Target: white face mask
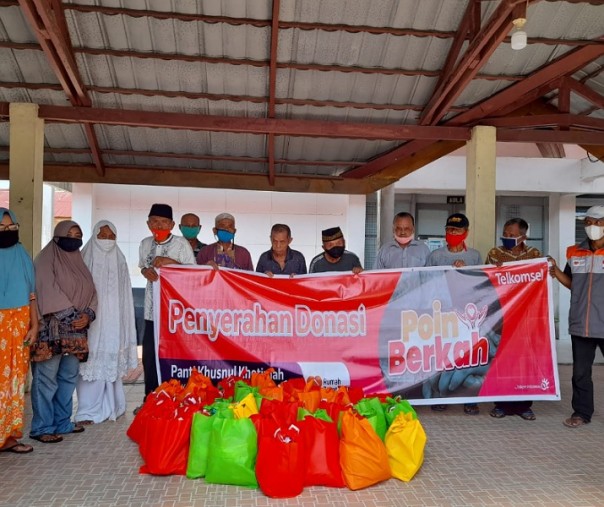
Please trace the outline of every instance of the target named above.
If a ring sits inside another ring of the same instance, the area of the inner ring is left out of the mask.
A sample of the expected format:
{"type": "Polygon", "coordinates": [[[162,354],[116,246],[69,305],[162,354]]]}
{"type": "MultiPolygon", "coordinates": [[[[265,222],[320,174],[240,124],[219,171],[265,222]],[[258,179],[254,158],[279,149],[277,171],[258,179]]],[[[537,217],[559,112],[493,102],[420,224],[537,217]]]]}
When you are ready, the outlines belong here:
{"type": "Polygon", "coordinates": [[[114,246],[115,246],[116,242],[115,240],[107,239],[97,239],[97,244],[99,245],[100,249],[106,252],[110,251],[114,246]]]}
{"type": "Polygon", "coordinates": [[[413,236],[404,237],[402,236],[398,236],[394,235],[394,238],[396,242],[400,245],[406,245],[410,243],[414,238],[413,236]]]}
{"type": "Polygon", "coordinates": [[[604,226],[592,225],[588,226],[586,226],[585,229],[587,235],[589,239],[593,241],[597,241],[604,237],[604,226]]]}

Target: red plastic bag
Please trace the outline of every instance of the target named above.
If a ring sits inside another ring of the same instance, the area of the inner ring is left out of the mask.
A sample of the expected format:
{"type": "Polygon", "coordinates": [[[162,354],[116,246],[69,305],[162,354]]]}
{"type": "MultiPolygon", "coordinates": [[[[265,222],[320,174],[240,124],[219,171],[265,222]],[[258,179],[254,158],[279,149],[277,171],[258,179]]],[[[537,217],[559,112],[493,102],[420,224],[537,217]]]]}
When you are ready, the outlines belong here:
{"type": "Polygon", "coordinates": [[[193,410],[181,412],[181,417],[167,419],[150,416],[145,420],[146,430],[142,439],[139,444],[139,450],[145,463],[140,469],[140,473],[145,473],[157,475],[185,475],[187,467],[189,448],[191,425],[193,410]]]}
{"type": "Polygon", "coordinates": [[[275,498],[287,498],[294,497],[302,493],[304,485],[305,466],[302,445],[299,428],[293,424],[286,428],[280,427],[271,435],[264,434],[259,437],[258,444],[258,452],[256,464],[256,476],[260,487],[265,495],[275,498]]]}
{"type": "Polygon", "coordinates": [[[336,423],[308,416],[297,423],[300,428],[305,454],[306,470],[304,478],[304,486],[311,486],[320,485],[334,487],[345,487],[340,462],[340,452],[339,447],[340,443],[336,423]]]}

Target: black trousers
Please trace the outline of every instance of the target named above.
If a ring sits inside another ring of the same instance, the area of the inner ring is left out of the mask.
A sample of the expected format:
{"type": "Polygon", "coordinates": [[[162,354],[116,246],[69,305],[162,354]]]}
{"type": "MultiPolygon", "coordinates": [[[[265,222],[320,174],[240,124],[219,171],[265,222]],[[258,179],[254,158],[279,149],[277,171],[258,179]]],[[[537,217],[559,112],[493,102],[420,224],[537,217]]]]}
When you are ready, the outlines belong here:
{"type": "Polygon", "coordinates": [[[142,348],[142,362],[144,374],[145,388],[145,397],[159,386],[158,381],[156,359],[154,337],[154,321],[145,320],[145,325],[142,348]]]}
{"type": "Polygon", "coordinates": [[[604,338],[589,338],[571,335],[572,344],[573,366],[572,385],[573,393],[572,400],[573,416],[579,416],[587,422],[590,422],[594,411],[594,397],[593,390],[592,369],[597,346],[604,355],[604,338]]]}

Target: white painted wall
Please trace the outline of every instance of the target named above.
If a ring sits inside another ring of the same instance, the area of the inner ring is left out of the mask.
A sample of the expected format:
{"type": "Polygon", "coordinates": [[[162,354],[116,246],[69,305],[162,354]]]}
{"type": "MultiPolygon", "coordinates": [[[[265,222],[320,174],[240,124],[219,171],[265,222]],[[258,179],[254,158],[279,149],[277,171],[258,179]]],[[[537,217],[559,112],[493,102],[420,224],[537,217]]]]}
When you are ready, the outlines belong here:
{"type": "MultiPolygon", "coordinates": [[[[96,184],[73,184],[73,217],[81,226],[86,238],[90,238],[90,231],[97,221],[104,219],[112,221],[118,229],[118,244],[127,257],[134,286],[144,287],[144,280],[138,269],[138,249],[141,240],[150,234],[146,224],[149,209],[153,203],[166,203],[172,205],[177,225],[184,213],[192,212],[200,216],[202,228],[199,238],[205,243],[211,243],[215,241],[212,231],[215,216],[225,211],[233,214],[236,219],[236,242],[249,249],[255,265],[261,253],[270,248],[270,228],[275,223],[286,223],[291,227],[293,239],[292,246],[304,254],[308,263],[321,249],[321,229],[340,225],[345,235],[348,248],[364,260],[365,212],[365,196],[287,193],[231,190],[96,184]]],[[[175,234],[180,233],[175,226],[175,234]]]]}

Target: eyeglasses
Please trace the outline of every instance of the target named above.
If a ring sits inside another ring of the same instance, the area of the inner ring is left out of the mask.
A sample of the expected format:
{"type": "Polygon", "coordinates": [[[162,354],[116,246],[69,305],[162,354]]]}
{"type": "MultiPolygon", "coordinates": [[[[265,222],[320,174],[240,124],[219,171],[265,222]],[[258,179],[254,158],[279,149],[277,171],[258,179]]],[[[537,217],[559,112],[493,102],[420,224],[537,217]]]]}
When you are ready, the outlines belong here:
{"type": "Polygon", "coordinates": [[[0,232],[11,231],[18,231],[19,229],[19,224],[12,224],[6,225],[0,224],[0,232]]]}

